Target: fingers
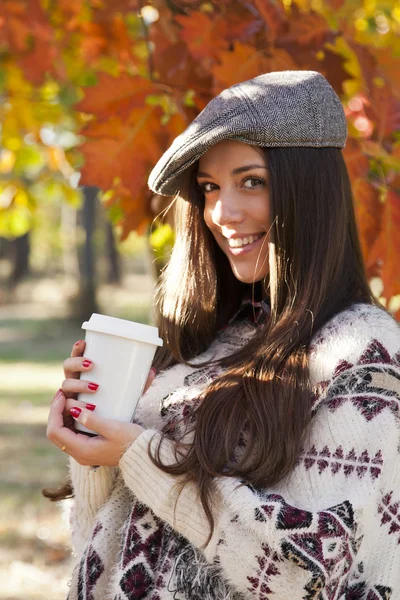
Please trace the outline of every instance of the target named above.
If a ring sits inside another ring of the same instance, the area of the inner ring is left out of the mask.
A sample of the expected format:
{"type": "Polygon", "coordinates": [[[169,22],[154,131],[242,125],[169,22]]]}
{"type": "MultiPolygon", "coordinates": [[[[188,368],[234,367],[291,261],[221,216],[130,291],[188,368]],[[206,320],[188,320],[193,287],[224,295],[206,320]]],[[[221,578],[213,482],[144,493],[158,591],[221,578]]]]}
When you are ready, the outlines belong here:
{"type": "Polygon", "coordinates": [[[142,427],[134,423],[129,423],[111,419],[100,417],[93,412],[84,408],[81,409],[76,406],[72,408],[71,414],[76,421],[93,431],[94,431],[107,440],[117,442],[123,445],[139,435],[143,431],[142,427]]]}
{"type": "Polygon", "coordinates": [[[73,379],[65,379],[62,383],[61,388],[65,395],[69,398],[74,398],[77,394],[84,393],[95,394],[99,387],[97,383],[89,381],[77,379],[71,378],[73,379]]]}
{"type": "Polygon", "coordinates": [[[89,371],[94,368],[93,362],[89,359],[84,357],[70,357],[65,360],[63,364],[64,372],[66,378],[74,378],[78,379],[80,376],[80,372],[84,372],[89,371]]]}
{"type": "Polygon", "coordinates": [[[64,408],[65,410],[66,399],[63,393],[60,390],[56,395],[51,405],[49,415],[46,433],[47,438],[55,445],[60,448],[67,447],[69,454],[72,454],[71,450],[75,451],[80,447],[82,448],[90,438],[83,434],[79,434],[64,426],[63,416],[64,408]]]}
{"type": "Polygon", "coordinates": [[[70,415],[70,413],[69,412],[71,408],[76,407],[89,410],[93,412],[96,408],[95,398],[93,399],[93,403],[89,403],[82,401],[78,400],[80,399],[67,398],[65,404],[64,413],[64,417],[70,415]]]}
{"type": "Polygon", "coordinates": [[[83,356],[84,351],[86,344],[87,343],[83,340],[79,340],[73,345],[70,357],[76,357],[83,356]]]}

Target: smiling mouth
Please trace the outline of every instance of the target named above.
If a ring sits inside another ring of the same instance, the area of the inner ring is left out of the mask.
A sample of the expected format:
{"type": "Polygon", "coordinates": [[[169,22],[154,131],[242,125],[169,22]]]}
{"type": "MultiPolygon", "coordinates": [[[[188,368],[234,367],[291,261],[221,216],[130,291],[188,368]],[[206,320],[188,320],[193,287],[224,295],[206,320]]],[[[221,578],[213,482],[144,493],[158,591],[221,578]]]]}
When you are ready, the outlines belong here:
{"type": "Polygon", "coordinates": [[[228,246],[231,248],[240,248],[249,245],[253,243],[265,235],[265,233],[260,233],[258,234],[246,236],[242,238],[233,238],[227,239],[228,246]]]}

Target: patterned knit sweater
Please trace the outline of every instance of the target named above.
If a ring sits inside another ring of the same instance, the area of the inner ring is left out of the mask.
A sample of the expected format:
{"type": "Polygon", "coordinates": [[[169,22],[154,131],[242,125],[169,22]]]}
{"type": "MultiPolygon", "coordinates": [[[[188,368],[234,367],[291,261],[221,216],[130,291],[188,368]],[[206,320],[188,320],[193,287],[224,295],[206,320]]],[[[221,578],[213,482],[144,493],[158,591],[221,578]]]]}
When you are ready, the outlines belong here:
{"type": "MultiPolygon", "coordinates": [[[[139,404],[135,417],[148,428],[127,448],[117,467],[87,467],[70,460],[70,471],[75,494],[70,517],[76,560],[68,600],[185,600],[242,600],[246,599],[285,600],[400,600],[400,438],[399,415],[400,393],[400,331],[394,320],[378,307],[356,304],[334,317],[314,336],[310,349],[310,376],[314,391],[311,433],[291,475],[270,489],[258,489],[224,476],[214,479],[213,496],[215,530],[210,543],[202,549],[209,532],[209,525],[199,501],[195,484],[187,485],[179,496],[175,478],[159,470],[148,457],[149,444],[157,444],[162,427],[186,410],[220,369],[215,367],[199,368],[177,365],[159,374],[139,404]]],[[[248,320],[232,322],[197,361],[229,355],[252,337],[256,326],[248,320]]],[[[173,440],[166,440],[161,454],[164,463],[174,463],[173,440]]]]}

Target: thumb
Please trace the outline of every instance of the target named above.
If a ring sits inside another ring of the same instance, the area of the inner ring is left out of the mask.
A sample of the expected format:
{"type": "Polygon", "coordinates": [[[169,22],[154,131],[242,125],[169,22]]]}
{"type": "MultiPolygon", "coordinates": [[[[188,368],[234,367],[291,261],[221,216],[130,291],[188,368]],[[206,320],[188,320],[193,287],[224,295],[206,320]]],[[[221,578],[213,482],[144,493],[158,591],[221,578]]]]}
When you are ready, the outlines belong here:
{"type": "Polygon", "coordinates": [[[87,409],[79,407],[72,407],[69,412],[73,418],[82,425],[94,431],[106,439],[112,440],[117,439],[124,427],[124,423],[120,421],[115,420],[102,417],[87,409]]]}

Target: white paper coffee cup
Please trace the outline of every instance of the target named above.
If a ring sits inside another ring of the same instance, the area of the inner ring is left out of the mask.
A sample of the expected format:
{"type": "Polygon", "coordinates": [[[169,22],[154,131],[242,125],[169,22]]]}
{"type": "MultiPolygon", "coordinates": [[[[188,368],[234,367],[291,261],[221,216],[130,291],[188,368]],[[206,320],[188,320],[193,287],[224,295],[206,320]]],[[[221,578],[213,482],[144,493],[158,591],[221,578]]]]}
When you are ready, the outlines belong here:
{"type": "MultiPolygon", "coordinates": [[[[139,399],[142,394],[157,347],[163,345],[163,341],[158,337],[158,328],[139,323],[99,314],[93,313],[89,320],[82,324],[82,329],[86,329],[84,356],[94,363],[90,372],[81,373],[81,380],[97,383],[99,387],[95,393],[79,393],[78,400],[96,405],[96,414],[101,417],[127,422],[131,421],[139,399]]],[[[89,433],[97,433],[76,422],[74,428],[89,433]]]]}

